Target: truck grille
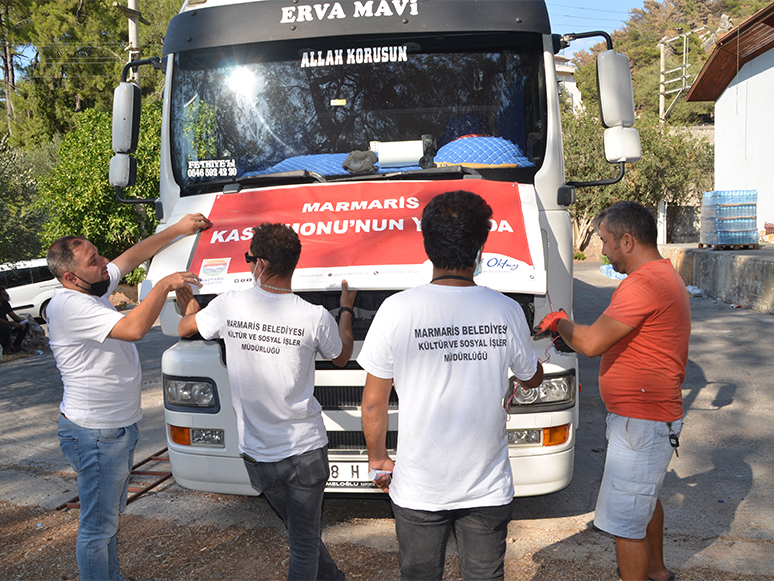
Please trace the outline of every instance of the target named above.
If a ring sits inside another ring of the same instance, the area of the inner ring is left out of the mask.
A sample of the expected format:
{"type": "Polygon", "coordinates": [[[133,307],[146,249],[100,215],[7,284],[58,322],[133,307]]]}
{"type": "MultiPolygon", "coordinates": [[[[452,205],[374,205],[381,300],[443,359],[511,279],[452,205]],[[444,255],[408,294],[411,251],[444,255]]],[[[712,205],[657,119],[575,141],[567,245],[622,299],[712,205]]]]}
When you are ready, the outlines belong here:
{"type": "MultiPolygon", "coordinates": [[[[348,452],[366,450],[366,445],[365,439],[363,433],[358,431],[328,431],[327,433],[329,440],[328,448],[330,452],[337,452],[346,451],[348,452]]],[[[394,451],[397,447],[397,431],[387,431],[386,443],[388,451],[394,451]]]]}
{"type": "MultiPolygon", "coordinates": [[[[362,404],[363,386],[316,386],[314,390],[314,396],[321,405],[323,409],[359,409],[362,404]]],[[[389,409],[398,409],[398,399],[394,389],[390,392],[389,409]]]]}

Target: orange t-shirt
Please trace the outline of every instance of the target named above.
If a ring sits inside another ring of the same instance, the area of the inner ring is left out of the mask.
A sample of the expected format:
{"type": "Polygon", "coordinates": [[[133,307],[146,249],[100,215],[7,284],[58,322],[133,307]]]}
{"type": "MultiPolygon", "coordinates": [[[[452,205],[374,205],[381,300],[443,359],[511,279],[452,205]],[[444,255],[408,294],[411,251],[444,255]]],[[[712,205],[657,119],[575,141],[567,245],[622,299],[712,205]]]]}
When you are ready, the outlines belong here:
{"type": "Polygon", "coordinates": [[[635,329],[606,352],[601,359],[599,383],[600,393],[608,411],[627,417],[657,421],[673,421],[682,417],[683,407],[681,386],[685,377],[691,326],[689,296],[684,283],[667,258],[645,263],[624,279],[614,293],[610,304],[604,314],[635,329]]]}

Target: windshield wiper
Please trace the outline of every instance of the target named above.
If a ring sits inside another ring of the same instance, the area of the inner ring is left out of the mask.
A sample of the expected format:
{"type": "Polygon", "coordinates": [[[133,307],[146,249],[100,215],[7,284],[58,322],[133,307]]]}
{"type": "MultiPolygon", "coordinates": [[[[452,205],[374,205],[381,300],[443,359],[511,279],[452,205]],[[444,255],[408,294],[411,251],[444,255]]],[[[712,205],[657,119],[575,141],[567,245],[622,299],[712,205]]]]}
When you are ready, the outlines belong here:
{"type": "Polygon", "coordinates": [[[322,175],[316,172],[305,170],[292,170],[294,171],[281,172],[243,176],[230,183],[224,185],[223,189],[224,193],[235,193],[241,190],[244,185],[265,185],[314,182],[324,183],[327,182],[326,178],[322,175]]]}
{"type": "Polygon", "coordinates": [[[344,176],[334,175],[324,176],[316,172],[305,170],[298,170],[255,175],[243,176],[222,186],[222,192],[228,194],[237,193],[247,186],[268,186],[295,183],[308,183],[317,182],[321,183],[359,181],[394,180],[427,179],[461,179],[467,176],[479,179],[484,179],[476,169],[459,165],[383,173],[377,173],[355,176],[344,176]]]}
{"type": "Polygon", "coordinates": [[[330,181],[352,181],[375,180],[390,180],[413,179],[417,178],[424,179],[447,179],[450,177],[462,178],[466,176],[471,176],[476,178],[483,179],[481,175],[476,169],[461,165],[453,165],[423,169],[411,170],[383,173],[377,173],[354,176],[329,176],[330,181]]]}

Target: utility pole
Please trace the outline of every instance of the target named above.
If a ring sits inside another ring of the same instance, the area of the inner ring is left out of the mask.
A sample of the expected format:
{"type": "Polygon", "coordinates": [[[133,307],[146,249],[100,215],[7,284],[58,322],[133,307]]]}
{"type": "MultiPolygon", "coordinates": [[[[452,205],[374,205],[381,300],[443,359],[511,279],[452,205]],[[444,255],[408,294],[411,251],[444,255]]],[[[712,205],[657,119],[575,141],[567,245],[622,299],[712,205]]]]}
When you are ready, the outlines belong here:
{"type": "MultiPolygon", "coordinates": [[[[113,6],[118,8],[128,19],[128,43],[127,50],[129,54],[129,62],[140,60],[139,28],[139,22],[149,26],[150,22],[143,18],[137,7],[138,0],[127,0],[128,6],[123,6],[117,2],[113,2],[113,6]]],[[[139,68],[129,71],[128,80],[140,87],[140,77],[139,68]]]]}
{"type": "Polygon", "coordinates": [[[658,44],[660,51],[660,73],[659,96],[659,119],[662,124],[665,119],[664,115],[666,98],[665,91],[665,82],[666,78],[665,74],[666,52],[666,44],[667,40],[664,36],[658,44]]]}
{"type": "MultiPolygon", "coordinates": [[[[672,38],[663,37],[658,44],[660,51],[659,113],[659,120],[663,125],[681,96],[691,88],[693,82],[689,82],[688,68],[692,65],[688,62],[689,44],[688,38],[692,34],[707,28],[704,26],[694,29],[693,24],[689,24],[689,30],[685,33],[682,28],[678,28],[678,35],[672,38]],[[683,46],[682,57],[682,65],[666,71],[666,51],[667,45],[682,39],[683,46]],[[670,105],[666,109],[666,94],[677,93],[670,105]],[[666,84],[681,83],[681,85],[674,89],[666,90],[666,84]],[[673,75],[668,81],[667,75],[673,75]]],[[[657,229],[657,244],[667,244],[667,219],[668,205],[665,199],[658,202],[657,229]]]]}
{"type": "Polygon", "coordinates": [[[658,44],[660,51],[660,73],[659,96],[659,120],[663,124],[681,96],[691,88],[692,84],[688,70],[691,65],[688,61],[689,45],[688,39],[691,34],[697,33],[707,28],[705,25],[694,29],[691,23],[688,31],[684,33],[683,28],[678,28],[678,35],[672,38],[662,38],[658,44]],[[667,45],[679,40],[683,42],[682,59],[682,65],[666,71],[666,49],[667,45]],[[666,109],[666,94],[677,93],[670,105],[666,109]],[[667,90],[665,85],[681,82],[679,87],[667,90]],[[667,79],[670,74],[671,78],[667,79]]]}

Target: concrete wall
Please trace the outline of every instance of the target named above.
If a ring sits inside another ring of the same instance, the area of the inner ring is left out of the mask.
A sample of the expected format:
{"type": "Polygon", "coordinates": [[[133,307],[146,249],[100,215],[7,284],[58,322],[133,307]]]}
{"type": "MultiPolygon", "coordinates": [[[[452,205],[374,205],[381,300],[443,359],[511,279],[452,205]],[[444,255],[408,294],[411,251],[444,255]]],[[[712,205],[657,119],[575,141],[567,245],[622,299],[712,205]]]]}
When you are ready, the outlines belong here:
{"type": "Polygon", "coordinates": [[[719,298],[725,302],[736,304],[756,311],[774,314],[774,245],[761,245],[759,250],[717,251],[696,248],[694,245],[668,245],[658,247],[663,257],[670,259],[686,285],[693,285],[703,290],[710,297],[719,298]]]}
{"type": "Polygon", "coordinates": [[[774,97],[774,49],[745,64],[715,104],[715,190],[731,190],[754,189],[758,191],[758,230],[762,230],[765,222],[774,222],[774,182],[771,177],[772,171],[772,156],[774,133],[774,117],[771,104],[774,97]]]}

